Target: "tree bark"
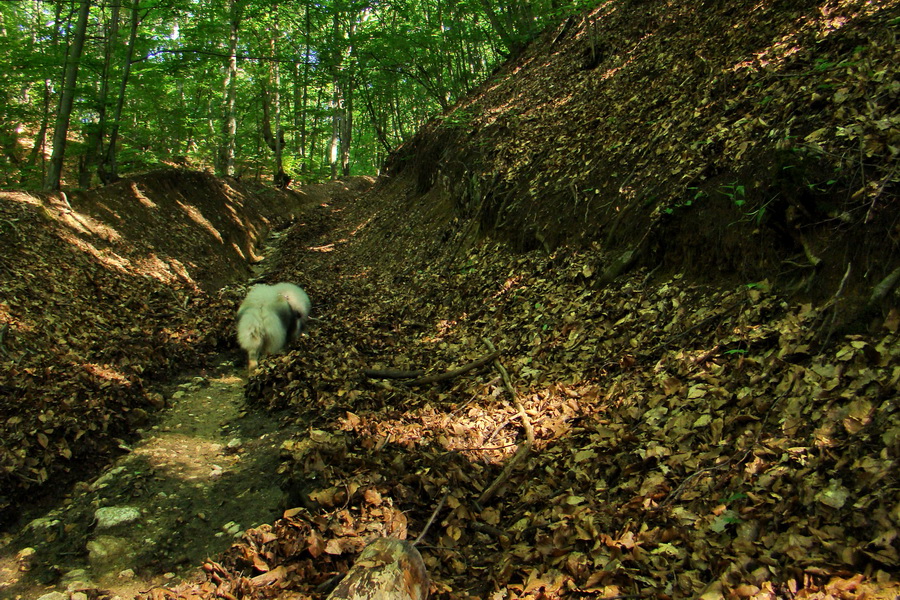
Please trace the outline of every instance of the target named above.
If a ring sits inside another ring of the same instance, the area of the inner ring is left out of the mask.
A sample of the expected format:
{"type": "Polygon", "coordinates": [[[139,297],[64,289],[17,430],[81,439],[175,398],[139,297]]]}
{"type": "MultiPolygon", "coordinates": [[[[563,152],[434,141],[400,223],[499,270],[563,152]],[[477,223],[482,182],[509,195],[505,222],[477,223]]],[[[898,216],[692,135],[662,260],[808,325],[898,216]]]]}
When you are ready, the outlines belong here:
{"type": "Polygon", "coordinates": [[[139,10],[140,0],[133,0],[131,11],[131,26],[127,54],[123,70],[113,122],[106,154],[101,160],[97,170],[102,184],[113,183],[119,179],[116,152],[116,146],[130,71],[133,59],[138,27],[140,19],[139,10]]]}
{"type": "Polygon", "coordinates": [[[63,162],[65,154],[66,142],[76,90],[77,77],[86,34],[88,18],[90,10],[90,0],[81,0],[79,12],[72,45],[68,54],[64,86],[60,104],[60,108],[54,129],[52,152],[44,185],[45,191],[58,191],[60,186],[63,162]]]}
{"type": "Polygon", "coordinates": [[[236,137],[236,119],[235,112],[237,89],[237,50],[239,30],[241,24],[243,4],[241,0],[232,0],[229,12],[230,29],[229,33],[228,54],[224,84],[224,97],[222,142],[219,165],[220,173],[226,176],[234,176],[234,168],[236,137]]]}
{"type": "Polygon", "coordinates": [[[103,155],[103,144],[106,136],[107,120],[107,106],[109,98],[109,91],[116,46],[118,39],[120,12],[120,3],[116,0],[111,3],[104,47],[104,62],[101,76],[100,89],[97,104],[97,122],[85,124],[89,135],[86,135],[87,148],[84,156],[83,167],[79,175],[79,186],[83,188],[90,187],[93,174],[98,165],[99,157],[103,155]]]}

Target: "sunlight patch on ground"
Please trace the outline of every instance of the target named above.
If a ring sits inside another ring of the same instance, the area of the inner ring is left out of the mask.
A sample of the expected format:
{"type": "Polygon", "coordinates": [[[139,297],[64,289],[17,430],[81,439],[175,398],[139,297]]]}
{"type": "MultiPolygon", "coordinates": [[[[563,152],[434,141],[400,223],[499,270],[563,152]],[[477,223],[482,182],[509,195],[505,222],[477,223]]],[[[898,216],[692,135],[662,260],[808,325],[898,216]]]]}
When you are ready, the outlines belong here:
{"type": "Polygon", "coordinates": [[[728,70],[736,72],[745,69],[755,70],[762,68],[783,68],[787,59],[801,50],[801,42],[811,29],[815,32],[816,38],[820,41],[844,28],[857,19],[871,16],[886,8],[875,3],[868,3],[855,13],[849,14],[835,14],[836,10],[850,6],[855,6],[856,2],[849,0],[841,0],[836,7],[819,7],[819,16],[811,18],[800,27],[783,36],[768,47],[754,53],[754,57],[738,62],[728,70]]]}
{"type": "Polygon", "coordinates": [[[220,233],[202,214],[199,209],[191,205],[178,201],[177,204],[188,216],[193,221],[207,230],[218,241],[222,243],[223,239],[220,233]]]}
{"type": "Polygon", "coordinates": [[[197,480],[210,480],[222,475],[227,464],[221,458],[222,444],[182,433],[160,433],[149,439],[134,449],[133,456],[146,458],[151,467],[170,477],[175,477],[186,481],[197,480]],[[217,459],[224,464],[220,465],[211,462],[217,459]]]}
{"type": "Polygon", "coordinates": [[[155,203],[145,195],[143,193],[135,182],[130,183],[130,188],[136,199],[143,205],[149,208],[158,209],[158,205],[155,203]]]}
{"type": "MultiPolygon", "coordinates": [[[[116,230],[86,214],[78,212],[72,208],[64,194],[54,195],[43,201],[38,197],[27,194],[1,194],[0,198],[44,208],[44,216],[60,224],[55,232],[62,240],[83,253],[92,256],[97,262],[113,271],[131,276],[135,275],[149,277],[168,284],[179,282],[185,283],[197,290],[197,284],[190,275],[187,268],[179,260],[162,258],[154,254],[144,258],[131,259],[109,248],[102,248],[84,238],[99,239],[101,245],[105,243],[119,247],[125,242],[116,230]]],[[[143,197],[133,183],[132,188],[138,200],[143,197]]],[[[213,229],[214,235],[221,241],[221,236],[213,229]]],[[[205,227],[211,228],[207,221],[205,227]]]]}
{"type": "Polygon", "coordinates": [[[376,217],[376,215],[374,215],[368,219],[363,221],[356,226],[350,233],[350,237],[354,237],[372,222],[376,217]]]}
{"type": "Polygon", "coordinates": [[[127,259],[110,250],[101,250],[92,244],[70,233],[61,230],[59,234],[62,239],[82,252],[92,256],[103,265],[123,274],[132,274],[133,269],[130,261],[127,259]]]}
{"type": "Polygon", "coordinates": [[[127,377],[122,373],[109,367],[108,365],[101,365],[94,363],[84,363],[82,366],[86,371],[96,376],[106,380],[115,381],[124,385],[131,385],[131,383],[127,377]]]}
{"type": "Polygon", "coordinates": [[[58,220],[80,233],[95,235],[108,242],[120,242],[124,239],[116,230],[98,221],[87,215],[82,214],[72,210],[62,210],[58,220]]]}

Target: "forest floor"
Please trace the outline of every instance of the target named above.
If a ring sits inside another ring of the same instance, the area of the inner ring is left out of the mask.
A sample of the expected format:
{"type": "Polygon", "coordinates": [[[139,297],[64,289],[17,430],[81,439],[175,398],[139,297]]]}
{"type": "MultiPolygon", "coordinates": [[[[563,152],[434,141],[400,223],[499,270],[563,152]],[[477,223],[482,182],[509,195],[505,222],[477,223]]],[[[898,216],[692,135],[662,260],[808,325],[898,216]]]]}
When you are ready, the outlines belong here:
{"type": "Polygon", "coordinates": [[[54,508],[28,511],[25,529],[16,535],[6,534],[0,548],[0,596],[34,598],[55,589],[101,589],[125,599],[170,581],[187,569],[225,550],[246,528],[270,522],[280,516],[281,490],[272,476],[278,466],[278,450],[287,433],[278,430],[278,420],[260,410],[246,410],[243,399],[245,375],[230,356],[218,364],[179,378],[161,393],[168,403],[153,426],[138,432],[140,437],[95,478],[75,485],[73,492],[54,508]],[[100,508],[116,510],[128,515],[121,523],[102,526],[95,516],[100,508]]]}
{"type": "MultiPolygon", "coordinates": [[[[158,389],[148,380],[141,424],[144,440],[112,439],[127,452],[111,469],[74,484],[58,506],[39,516],[31,512],[4,546],[2,595],[26,599],[43,590],[63,598],[213,598],[320,598],[366,543],[381,535],[411,539],[419,535],[434,598],[674,597],[735,598],[893,598],[897,595],[898,489],[895,464],[900,420],[895,401],[900,371],[899,316],[892,313],[875,333],[827,340],[827,311],[780,296],[766,281],[746,285],[695,283],[679,275],[657,279],[644,269],[633,270],[609,286],[598,279],[611,258],[598,247],[517,253],[489,240],[472,243],[468,224],[427,203],[411,205],[395,180],[370,191],[343,184],[306,205],[265,258],[263,281],[294,280],[309,291],[316,319],[291,353],[267,359],[244,386],[242,360],[233,340],[233,315],[245,287],[231,285],[188,302],[176,314],[208,366],[182,379],[160,376],[158,389]],[[129,509],[122,522],[102,524],[97,508],[129,509]],[[396,369],[446,377],[431,382],[397,377],[396,369]]],[[[222,205],[222,196],[182,196],[203,214],[222,205]]],[[[46,406],[21,397],[20,416],[39,406],[38,423],[55,417],[46,406]]],[[[143,327],[172,299],[124,319],[143,327]]],[[[117,315],[123,292],[95,307],[97,315],[117,315]]],[[[44,454],[59,450],[48,437],[44,454]]],[[[7,352],[21,351],[8,337],[7,352]]]]}
{"type": "Polygon", "coordinates": [[[0,521],[12,527],[3,547],[0,597],[55,590],[54,600],[91,600],[138,592],[149,599],[320,599],[373,537],[416,538],[431,578],[431,597],[442,600],[538,598],[893,599],[900,594],[900,309],[897,290],[897,82],[893,74],[900,3],[842,1],[719,5],[703,11],[690,2],[606,3],[588,19],[568,22],[499,71],[504,83],[483,85],[479,99],[425,128],[397,152],[380,182],[356,179],[284,193],[191,172],[157,172],[77,195],[0,193],[0,521]],[[270,230],[283,232],[262,263],[264,282],[291,281],[308,290],[316,319],[291,353],[265,359],[245,382],[232,322],[260,244],[270,230]],[[97,575],[102,551],[135,559],[97,575]],[[64,592],[84,564],[91,584],[64,592]],[[132,567],[134,589],[117,578],[132,567]]]}

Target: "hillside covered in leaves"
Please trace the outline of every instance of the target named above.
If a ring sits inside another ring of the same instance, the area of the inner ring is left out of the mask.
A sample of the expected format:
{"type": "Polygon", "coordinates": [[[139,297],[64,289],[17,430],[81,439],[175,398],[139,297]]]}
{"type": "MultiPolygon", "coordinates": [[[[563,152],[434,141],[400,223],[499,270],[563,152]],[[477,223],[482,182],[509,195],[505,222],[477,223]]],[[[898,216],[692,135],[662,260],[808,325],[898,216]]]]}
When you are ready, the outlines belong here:
{"type": "MultiPolygon", "coordinates": [[[[202,294],[244,281],[256,256],[256,247],[269,231],[286,226],[305,204],[315,203],[315,193],[279,192],[216,179],[210,175],[172,171],[155,172],[98,190],[75,194],[0,193],[0,272],[0,522],[12,521],[20,514],[20,500],[30,494],[42,494],[97,469],[137,427],[147,424],[164,403],[152,386],[179,371],[202,363],[208,354],[232,345],[233,305],[238,293],[202,294]]],[[[331,191],[338,192],[344,184],[330,184],[331,191]]]]}
{"type": "MultiPolygon", "coordinates": [[[[548,30],[472,95],[397,150],[374,190],[350,189],[306,207],[266,267],[265,281],[294,281],[309,291],[316,319],[293,352],[265,360],[246,386],[247,403],[267,408],[296,433],[282,448],[283,519],[248,531],[228,552],[201,565],[193,579],[146,592],[146,598],[323,598],[369,540],[380,534],[416,540],[428,567],[433,598],[895,598],[900,592],[900,470],[900,364],[897,235],[898,83],[895,72],[900,4],[888,1],[710,2],[614,0],[548,30]]],[[[234,349],[228,331],[240,294],[227,288],[191,306],[198,332],[234,349]]],[[[161,314],[162,303],[104,305],[108,315],[161,314]]],[[[35,423],[19,437],[34,448],[46,448],[35,423]]],[[[34,372],[52,374],[58,363],[34,360],[34,372]]],[[[149,323],[133,337],[144,339],[165,326],[149,323]]],[[[214,207],[230,193],[219,189],[204,200],[214,207]]],[[[22,386],[23,370],[3,385],[22,386]]],[[[61,301],[52,293],[39,306],[61,301]]]]}
{"type": "Polygon", "coordinates": [[[898,269],[896,199],[900,147],[897,70],[900,9],[896,1],[814,0],[799,2],[630,2],[604,2],[593,11],[559,24],[443,117],[433,121],[396,152],[389,172],[426,203],[443,203],[473,220],[478,230],[499,232],[521,248],[554,248],[565,242],[596,241],[644,266],[674,272],[733,274],[737,283],[772,277],[821,301],[833,296],[844,277],[847,304],[837,322],[854,322],[876,285],[898,269]]]}

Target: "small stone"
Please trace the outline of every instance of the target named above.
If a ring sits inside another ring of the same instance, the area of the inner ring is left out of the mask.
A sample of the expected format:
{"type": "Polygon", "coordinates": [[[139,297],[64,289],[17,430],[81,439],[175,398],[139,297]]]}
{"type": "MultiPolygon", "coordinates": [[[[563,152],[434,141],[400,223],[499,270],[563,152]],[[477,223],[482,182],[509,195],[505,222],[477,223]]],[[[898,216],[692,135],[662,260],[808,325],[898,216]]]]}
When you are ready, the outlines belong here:
{"type": "Polygon", "coordinates": [[[166,407],[166,401],[164,396],[161,393],[155,392],[147,395],[147,400],[150,405],[156,410],[160,410],[166,407]]]}
{"type": "Polygon", "coordinates": [[[168,572],[163,575],[163,576],[165,579],[169,579],[170,580],[175,578],[176,576],[177,575],[173,572],[168,572]]]}
{"type": "Polygon", "coordinates": [[[60,522],[59,520],[46,517],[35,519],[30,522],[27,528],[33,530],[48,529],[57,526],[60,522]]]}
{"type": "Polygon", "coordinates": [[[74,569],[64,574],[61,579],[61,583],[67,586],[67,589],[75,589],[91,587],[90,577],[85,569],[74,569]]]}
{"type": "Polygon", "coordinates": [[[72,592],[70,596],[70,600],[89,600],[89,599],[88,595],[84,592],[80,591],[75,591],[77,592],[72,592]]]}
{"type": "Polygon", "coordinates": [[[36,556],[36,550],[31,547],[26,547],[19,551],[16,556],[16,560],[19,570],[24,572],[32,569],[36,556]]]}
{"type": "Polygon", "coordinates": [[[225,532],[233,536],[240,534],[243,531],[240,525],[234,522],[227,524],[224,528],[225,532]]]}
{"type": "Polygon", "coordinates": [[[117,574],[119,579],[132,579],[136,576],[134,570],[129,568],[121,571],[117,574]]]}
{"type": "Polygon", "coordinates": [[[131,541],[120,537],[102,535],[86,543],[88,558],[92,569],[95,574],[103,575],[120,572],[123,568],[127,568],[129,559],[134,555],[134,548],[131,541]]]}
{"type": "Polygon", "coordinates": [[[182,398],[186,395],[184,391],[180,390],[179,390],[172,394],[172,398],[177,400],[182,398]]]}
{"type": "Polygon", "coordinates": [[[138,508],[130,506],[122,506],[120,507],[106,507],[100,508],[95,511],[94,517],[97,523],[96,527],[99,530],[106,529],[126,524],[133,523],[141,518],[141,514],[138,508]]]}
{"type": "Polygon", "coordinates": [[[69,600],[69,595],[58,591],[54,591],[43,595],[36,600],[69,600]]]}
{"type": "Polygon", "coordinates": [[[242,440],[239,438],[233,438],[226,444],[226,449],[230,450],[235,451],[241,448],[243,444],[242,440]]]}

